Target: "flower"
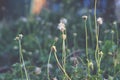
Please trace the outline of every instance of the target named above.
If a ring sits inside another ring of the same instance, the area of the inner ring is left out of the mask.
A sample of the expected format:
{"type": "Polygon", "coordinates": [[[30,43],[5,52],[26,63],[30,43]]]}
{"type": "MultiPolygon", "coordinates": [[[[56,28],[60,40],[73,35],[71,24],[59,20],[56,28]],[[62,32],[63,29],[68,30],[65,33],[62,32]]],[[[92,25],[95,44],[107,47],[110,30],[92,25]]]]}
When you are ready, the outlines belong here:
{"type": "Polygon", "coordinates": [[[100,16],[97,20],[97,23],[101,25],[102,23],[103,25],[103,20],[100,16]]]}
{"type": "Polygon", "coordinates": [[[57,52],[56,46],[52,46],[51,49],[52,51],[57,52]]]}
{"type": "Polygon", "coordinates": [[[18,35],[21,40],[23,37],[23,36],[24,35],[20,34],[18,35]]]}
{"type": "Polygon", "coordinates": [[[85,20],[87,20],[88,17],[85,15],[81,17],[85,20]]]}
{"type": "Polygon", "coordinates": [[[118,22],[114,21],[113,24],[116,25],[117,23],[118,22]]]}
{"type": "Polygon", "coordinates": [[[77,34],[78,33],[73,33],[73,37],[74,35],[76,38],[77,34]]]}
{"type": "Polygon", "coordinates": [[[29,20],[25,17],[20,17],[20,20],[25,23],[29,20]]]}
{"type": "Polygon", "coordinates": [[[61,18],[60,21],[60,23],[67,24],[67,19],[65,18],[61,18]]]}
{"type": "Polygon", "coordinates": [[[55,76],[52,80],[58,80],[55,76]]]}
{"type": "Polygon", "coordinates": [[[41,68],[40,67],[36,67],[34,73],[35,71],[36,76],[37,75],[41,74],[41,68]]]}
{"type": "Polygon", "coordinates": [[[49,63],[48,65],[47,63],[47,67],[52,69],[53,67],[53,65],[49,63]]]}
{"type": "Polygon", "coordinates": [[[58,29],[63,32],[66,30],[65,25],[64,23],[60,22],[58,25],[58,29]]]}
{"type": "Polygon", "coordinates": [[[24,35],[20,34],[16,37],[15,38],[14,40],[20,40],[24,37],[22,36],[24,35]]]}

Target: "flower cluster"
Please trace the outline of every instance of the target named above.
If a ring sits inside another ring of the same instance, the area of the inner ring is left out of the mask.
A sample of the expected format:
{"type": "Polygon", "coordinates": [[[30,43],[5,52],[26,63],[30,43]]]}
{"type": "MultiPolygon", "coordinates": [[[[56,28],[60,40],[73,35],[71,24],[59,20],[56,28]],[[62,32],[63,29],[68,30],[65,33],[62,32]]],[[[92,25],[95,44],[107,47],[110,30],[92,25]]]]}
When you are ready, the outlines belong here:
{"type": "Polygon", "coordinates": [[[67,22],[68,21],[64,18],[63,17],[60,21],[60,23],[58,25],[58,29],[62,32],[64,32],[66,30],[65,25],[67,22]]]}

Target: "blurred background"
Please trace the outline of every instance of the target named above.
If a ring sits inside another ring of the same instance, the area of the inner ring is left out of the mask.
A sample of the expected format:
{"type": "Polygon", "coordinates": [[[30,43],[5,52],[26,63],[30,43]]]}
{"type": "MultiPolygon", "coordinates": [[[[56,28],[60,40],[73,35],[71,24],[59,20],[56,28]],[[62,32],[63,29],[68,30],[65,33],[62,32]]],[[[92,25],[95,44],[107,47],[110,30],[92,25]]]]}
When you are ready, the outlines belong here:
{"type": "MultiPolygon", "coordinates": [[[[61,18],[66,18],[67,20],[67,25],[66,23],[68,38],[68,46],[69,52],[75,51],[79,49],[84,51],[85,47],[85,40],[84,25],[81,17],[86,14],[89,18],[89,22],[88,20],[87,26],[91,26],[88,31],[89,35],[89,47],[93,49],[95,48],[94,41],[95,36],[94,33],[94,8],[95,0],[0,0],[0,74],[4,72],[13,71],[14,67],[13,66],[14,64],[19,63],[18,47],[18,43],[13,39],[20,33],[22,33],[24,37],[23,36],[22,44],[24,56],[27,65],[39,66],[44,70],[47,64],[48,55],[50,50],[50,46],[51,46],[53,42],[55,37],[59,37],[60,32],[57,28],[57,26],[61,18]],[[75,33],[76,35],[76,44],[73,40],[75,33]]],[[[104,33],[100,33],[100,40],[103,41],[107,39],[108,40],[111,38],[109,34],[111,29],[113,29],[113,21],[117,21],[119,26],[120,18],[120,0],[98,0],[96,14],[97,12],[97,17],[102,17],[104,22],[100,30],[104,33]]],[[[47,80],[43,78],[45,77],[45,73],[44,73],[40,76],[42,80],[47,80]]],[[[59,47],[61,43],[61,40],[55,45],[59,47]]],[[[0,78],[0,79],[4,79],[3,74],[0,78]]],[[[51,60],[53,60],[51,64],[55,63],[54,59],[51,60]]],[[[58,51],[60,54],[61,49],[58,51]]],[[[6,79],[4,80],[8,80],[10,79],[6,79]]],[[[13,76],[15,75],[14,73],[13,76]]]]}

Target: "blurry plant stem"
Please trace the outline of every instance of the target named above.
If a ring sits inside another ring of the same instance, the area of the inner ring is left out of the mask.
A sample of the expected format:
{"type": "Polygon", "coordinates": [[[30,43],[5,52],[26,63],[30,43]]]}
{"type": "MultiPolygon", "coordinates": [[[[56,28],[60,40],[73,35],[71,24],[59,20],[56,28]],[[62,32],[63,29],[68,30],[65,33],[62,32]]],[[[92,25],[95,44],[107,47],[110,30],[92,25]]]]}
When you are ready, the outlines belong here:
{"type": "Polygon", "coordinates": [[[52,50],[51,50],[49,54],[48,62],[47,66],[47,70],[48,80],[50,80],[49,69],[48,64],[49,66],[51,56],[52,50]]]}
{"type": "MultiPolygon", "coordinates": [[[[117,45],[117,54],[118,54],[119,42],[119,36],[117,22],[115,25],[116,33],[117,45]]],[[[116,72],[116,67],[115,69],[116,65],[116,59],[114,62],[114,75],[116,72]]],[[[116,56],[117,56],[117,55],[116,54],[116,56]]]]}
{"type": "Polygon", "coordinates": [[[26,80],[30,80],[28,77],[28,76],[25,64],[22,52],[21,40],[19,40],[19,48],[20,60],[22,62],[21,67],[23,64],[24,70],[25,72],[26,80]]]}
{"type": "Polygon", "coordinates": [[[96,16],[96,12],[97,0],[95,0],[95,5],[94,9],[95,7],[94,12],[95,21],[95,25],[96,37],[96,44],[95,57],[96,62],[98,70],[97,72],[99,77],[100,71],[100,63],[101,61],[99,59],[99,54],[98,56],[99,50],[98,40],[99,36],[99,26],[97,26],[96,16]]]}
{"type": "Polygon", "coordinates": [[[116,58],[115,60],[116,53],[114,53],[113,48],[114,43],[113,45],[114,39],[114,33],[110,33],[112,34],[111,42],[112,48],[113,58],[114,70],[114,75],[115,73],[116,69],[115,71],[116,65],[116,58]]]}
{"type": "Polygon", "coordinates": [[[89,65],[88,52],[88,35],[87,31],[86,20],[84,20],[85,30],[85,35],[86,39],[85,37],[86,43],[86,54],[87,64],[87,68],[88,76],[90,76],[90,72],[89,65]]]}
{"type": "Polygon", "coordinates": [[[62,54],[63,66],[64,70],[66,70],[66,47],[65,43],[66,39],[65,40],[63,35],[67,35],[63,32],[62,33],[62,54]]]}
{"type": "Polygon", "coordinates": [[[66,72],[66,71],[62,66],[59,61],[55,51],[54,50],[54,55],[58,64],[59,68],[60,67],[64,74],[68,79],[68,80],[72,80],[71,79],[66,72]]]}
{"type": "Polygon", "coordinates": [[[73,49],[76,50],[77,48],[76,40],[76,36],[74,36],[74,41],[73,39],[74,47],[73,49]]]}
{"type": "MultiPolygon", "coordinates": [[[[50,63],[51,56],[52,52],[52,50],[51,48],[49,55],[47,67],[47,72],[48,80],[50,80],[50,78],[49,71],[50,71],[48,66],[50,63]]],[[[57,42],[54,42],[52,46],[55,46],[53,45],[57,42]]]]}
{"type": "Polygon", "coordinates": [[[91,19],[91,15],[89,13],[89,19],[88,17],[89,21],[88,19],[90,28],[91,38],[92,44],[92,48],[94,48],[94,41],[92,29],[92,25],[91,22],[92,24],[91,19]]]}

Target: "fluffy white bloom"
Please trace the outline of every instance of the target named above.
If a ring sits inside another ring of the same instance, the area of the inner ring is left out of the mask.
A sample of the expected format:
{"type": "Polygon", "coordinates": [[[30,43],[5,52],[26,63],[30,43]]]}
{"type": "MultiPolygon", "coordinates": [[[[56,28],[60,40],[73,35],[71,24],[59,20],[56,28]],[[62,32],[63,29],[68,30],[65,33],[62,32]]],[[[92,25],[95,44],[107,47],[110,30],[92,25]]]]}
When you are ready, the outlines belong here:
{"type": "Polygon", "coordinates": [[[41,74],[41,68],[40,67],[36,67],[34,73],[35,71],[36,76],[37,75],[41,74]]]}
{"type": "Polygon", "coordinates": [[[98,25],[99,24],[103,24],[103,20],[100,16],[97,20],[98,25]]]}
{"type": "Polygon", "coordinates": [[[61,20],[60,18],[60,23],[67,24],[67,19],[66,18],[62,18],[61,20]]]}
{"type": "Polygon", "coordinates": [[[48,69],[49,68],[53,68],[52,64],[47,64],[48,69]]]}
{"type": "Polygon", "coordinates": [[[85,15],[81,17],[85,20],[87,20],[88,17],[85,15]]]}
{"type": "Polygon", "coordinates": [[[53,79],[54,80],[58,80],[55,76],[53,79]]]}
{"type": "Polygon", "coordinates": [[[20,20],[23,22],[27,22],[29,20],[25,17],[21,17],[20,20]]]}
{"type": "Polygon", "coordinates": [[[64,31],[66,30],[65,25],[64,23],[59,23],[58,25],[58,29],[63,32],[64,31]]]}

